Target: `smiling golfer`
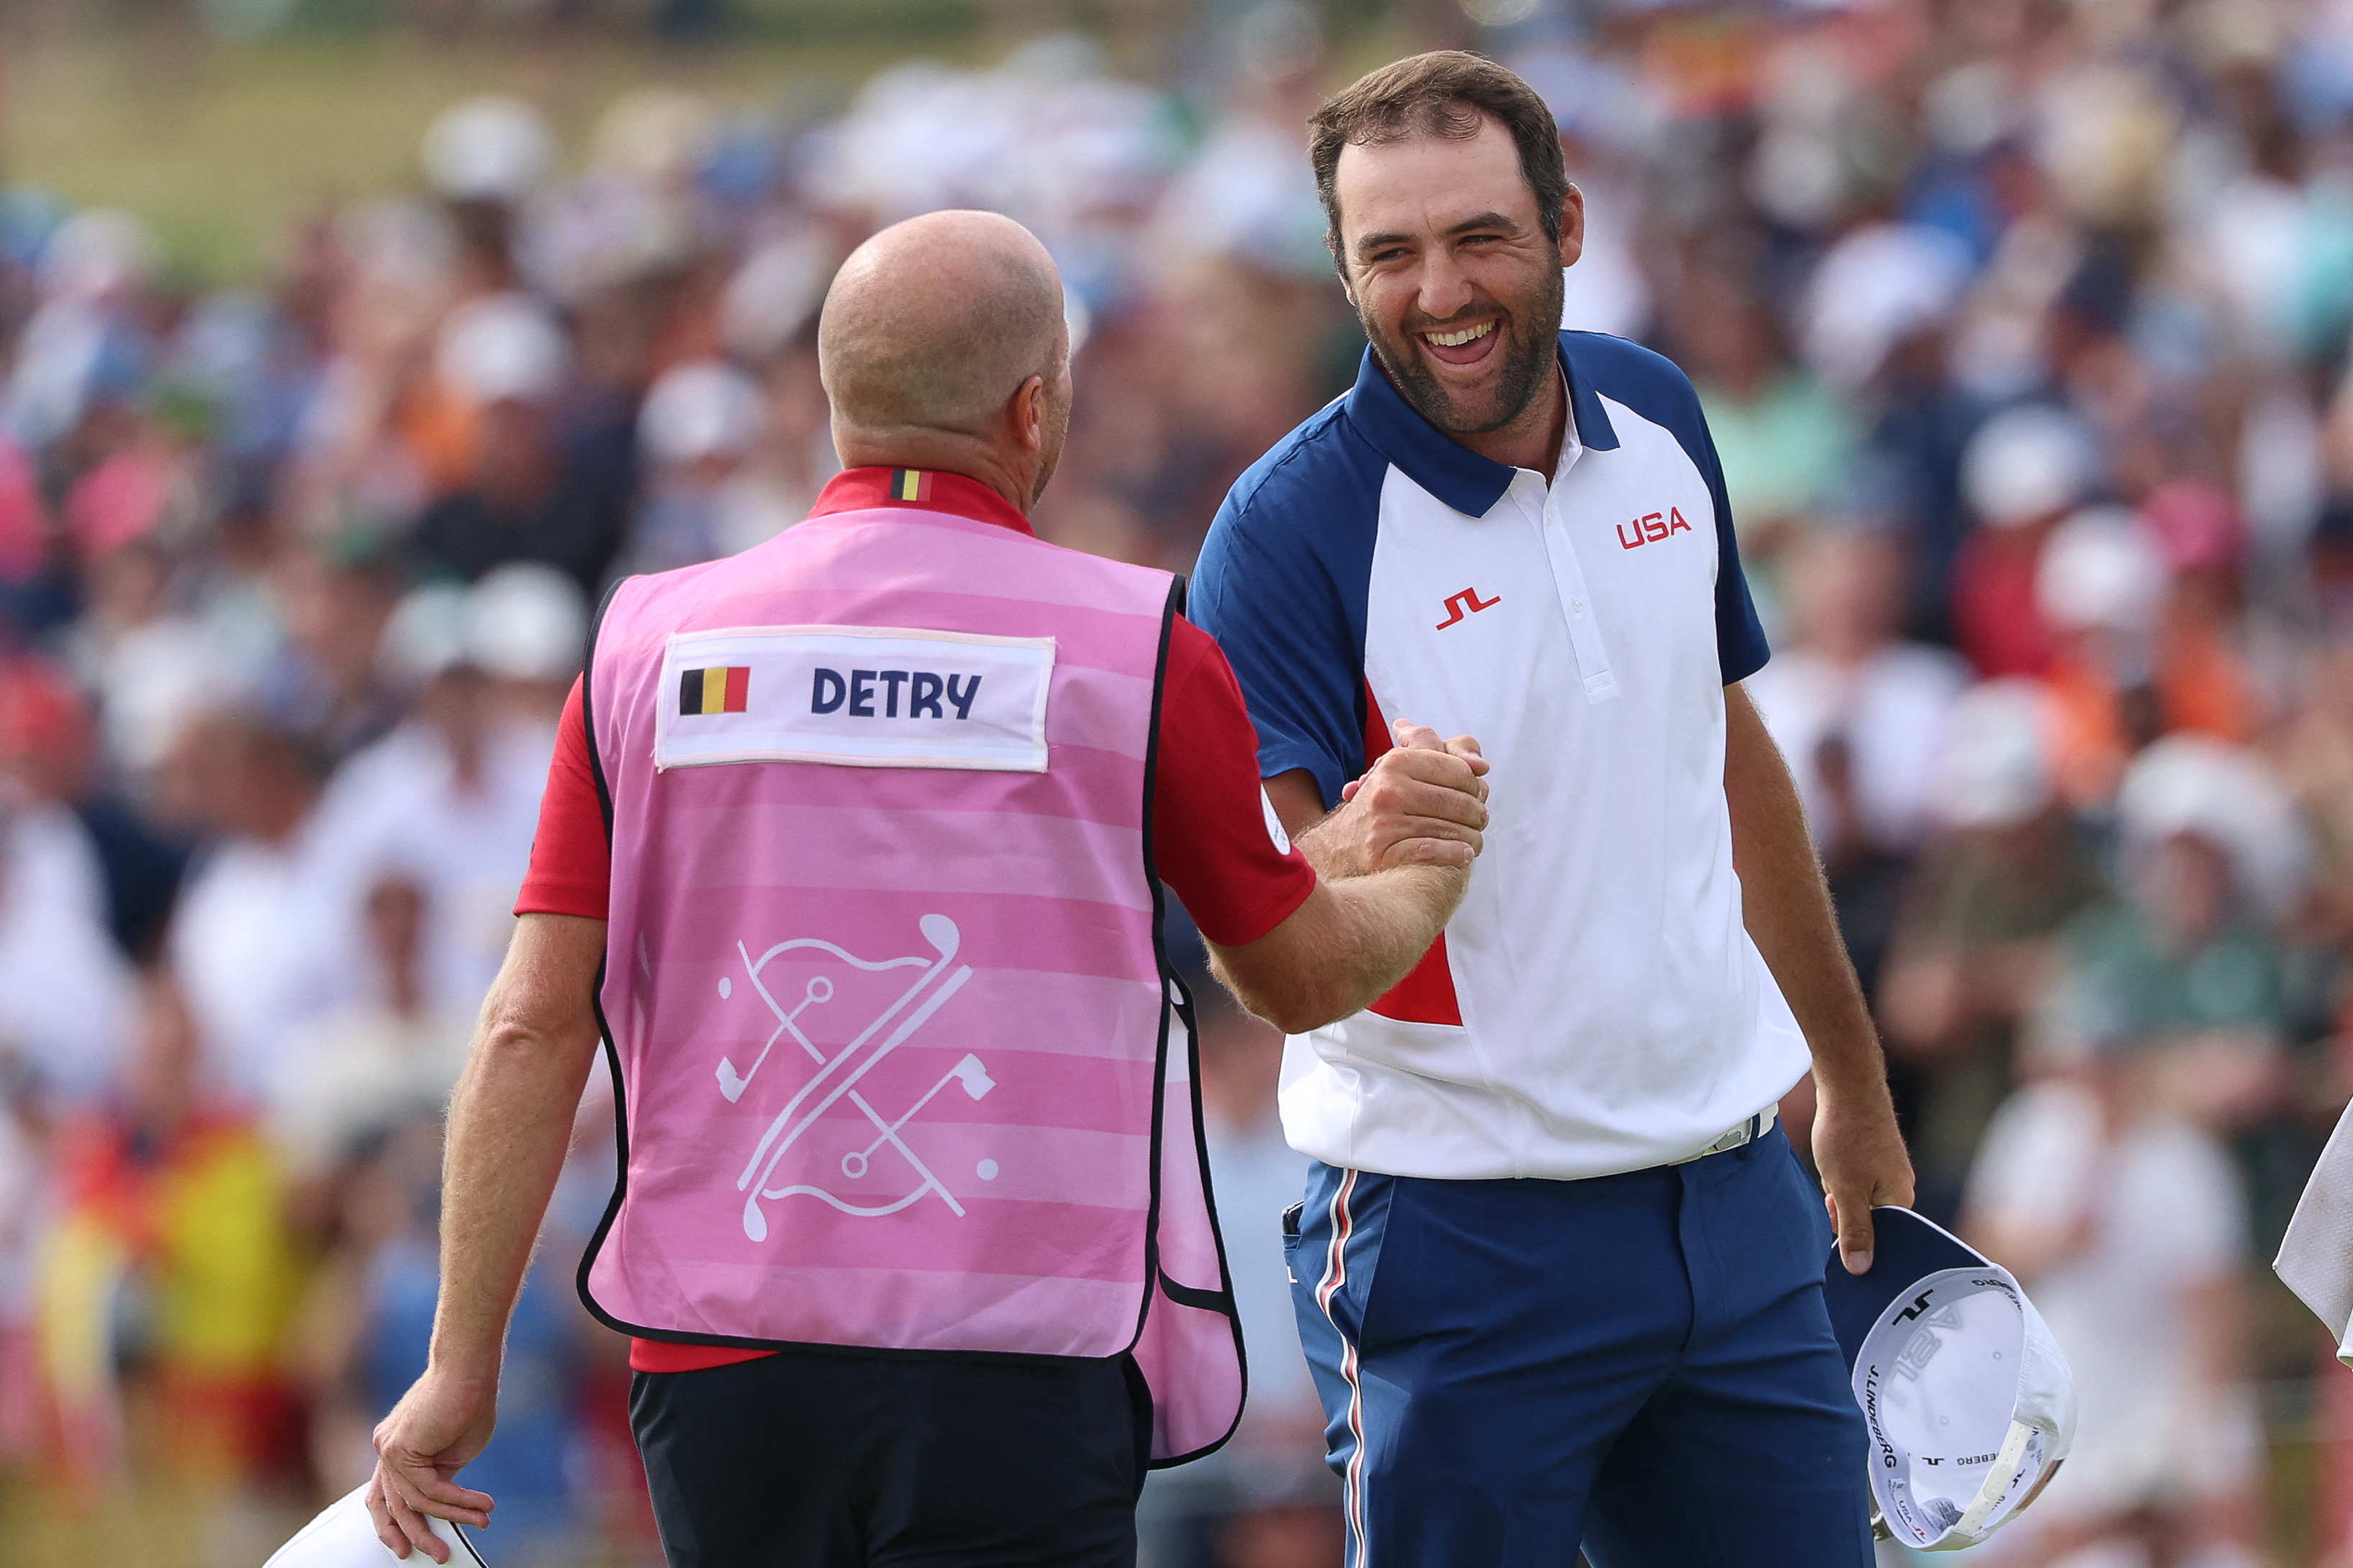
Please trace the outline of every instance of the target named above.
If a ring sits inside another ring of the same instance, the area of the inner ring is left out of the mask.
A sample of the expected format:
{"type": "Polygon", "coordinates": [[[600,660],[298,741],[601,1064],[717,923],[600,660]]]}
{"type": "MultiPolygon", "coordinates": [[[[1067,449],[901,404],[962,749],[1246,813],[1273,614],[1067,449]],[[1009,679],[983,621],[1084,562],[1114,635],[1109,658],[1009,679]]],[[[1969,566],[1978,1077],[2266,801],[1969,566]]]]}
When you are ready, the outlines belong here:
{"type": "Polygon", "coordinates": [[[1344,1474],[1353,1568],[1463,1568],[1574,1562],[1578,1542],[1596,1568],[1862,1568],[1869,1561],[1863,1430],[1823,1302],[1824,1207],[1774,1121],[1777,1102],[1811,1066],[1820,1096],[1813,1144],[1851,1270],[1869,1268],[1873,1203],[1908,1203],[1913,1187],[1873,1029],[1839,940],[1788,773],[1739,685],[1767,656],[1736,557],[1722,475],[1692,386],[1670,363],[1625,341],[1557,329],[1584,220],[1549,111],[1519,78],[1475,56],[1439,52],[1377,69],[1324,105],[1311,121],[1311,153],[1339,270],[1371,344],[1354,390],[1296,430],[1235,485],[1203,552],[1194,605],[1233,663],[1260,730],[1260,770],[1291,835],[1326,875],[1363,864],[1351,815],[1323,816],[1388,746],[1385,715],[1409,713],[1478,733],[1496,768],[1491,854],[1444,936],[1406,982],[1355,1015],[1287,1041],[1280,1103],[1288,1138],[1315,1161],[1290,1248],[1301,1329],[1326,1405],[1331,1461],[1344,1474]]]}
{"type": "Polygon", "coordinates": [[[516,935],[450,1113],[440,1296],[428,1371],[378,1428],[369,1509],[386,1545],[447,1558],[421,1515],[484,1525],[492,1500],[452,1479],[491,1436],[501,1340],[600,1033],[608,1041],[621,1103],[621,1179],[581,1275],[590,1310],[634,1339],[632,1415],[669,1562],[701,1568],[1128,1564],[1143,1468],[1204,1454],[1231,1432],[1243,1395],[1239,1339],[1208,1194],[1177,987],[1156,940],[1162,878],[1185,899],[1226,978],[1257,1012],[1300,1030],[1353,1013],[1406,973],[1461,898],[1486,818],[1476,748],[1411,729],[1352,819],[1369,838],[1368,875],[1318,877],[1285,840],[1260,788],[1242,698],[1216,646],[1180,617],[1177,579],[1043,544],[1025,520],[1058,459],[1072,393],[1060,280],[1036,239],[1003,217],[948,212],[886,229],[844,263],[822,310],[819,351],[843,471],[804,523],[737,558],[622,583],[607,603],[558,743],[516,935]]]}

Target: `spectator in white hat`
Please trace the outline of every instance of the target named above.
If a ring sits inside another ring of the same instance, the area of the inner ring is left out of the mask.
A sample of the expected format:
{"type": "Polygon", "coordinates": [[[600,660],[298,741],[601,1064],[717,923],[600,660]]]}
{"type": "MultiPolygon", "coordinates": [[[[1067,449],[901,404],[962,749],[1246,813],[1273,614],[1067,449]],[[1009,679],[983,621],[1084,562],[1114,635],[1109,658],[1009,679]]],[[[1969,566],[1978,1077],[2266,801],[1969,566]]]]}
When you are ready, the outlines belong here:
{"type": "Polygon", "coordinates": [[[2009,1100],[1988,1130],[1969,1177],[1967,1234],[2024,1282],[2075,1370],[2081,1419],[2070,1459],[2021,1531],[2021,1564],[2164,1561],[2212,1568],[2249,1568],[2263,1438],[2245,1365],[2248,1218],[2242,1181],[2227,1151],[2181,1093],[2180,1039],[2157,1032],[2131,993],[2086,968],[2064,978],[2036,1024],[2043,1076],[2009,1100]]]}
{"type": "Polygon", "coordinates": [[[512,930],[512,908],[527,864],[540,790],[554,747],[555,711],[579,667],[586,629],[586,604],[572,579],[545,565],[521,562],[495,569],[470,590],[442,583],[413,591],[395,614],[379,657],[396,679],[417,695],[413,717],[375,745],[353,756],[334,780],[321,813],[355,900],[376,878],[393,877],[416,884],[423,899],[417,962],[421,1003],[428,1011],[470,1016],[494,975],[512,930]]]}
{"type": "Polygon", "coordinates": [[[543,118],[533,107],[512,97],[487,94],[466,99],[442,111],[428,129],[420,152],[427,180],[444,199],[460,240],[467,293],[511,288],[514,279],[513,241],[518,214],[554,166],[555,143],[543,118]]]}
{"type": "Polygon", "coordinates": [[[2042,993],[2061,930],[2105,889],[2090,845],[2054,792],[2049,739],[2051,710],[2047,692],[2036,683],[2013,679],[1982,685],[1961,697],[1950,715],[1936,773],[1937,828],[1907,885],[1879,985],[1878,1014],[1888,1044],[1892,1078],[1919,1175],[1920,1210],[1941,1221],[1952,1219],[1974,1148],[2012,1083],[2017,1031],[2042,993]]]}
{"type": "Polygon", "coordinates": [[[509,561],[539,561],[565,571],[587,592],[597,587],[618,546],[630,496],[567,447],[562,402],[572,356],[563,329],[544,306],[528,296],[508,293],[474,300],[452,314],[435,353],[438,376],[473,409],[478,422],[470,471],[462,489],[428,507],[417,523],[410,543],[420,567],[470,581],[509,561]]]}
{"type": "Polygon", "coordinates": [[[2084,509],[2055,526],[2041,555],[2034,582],[2035,604],[2052,639],[2054,654],[2050,671],[2054,778],[2063,797],[2078,808],[2098,808],[2110,801],[2131,755],[2152,738],[2160,719],[2154,685],[2159,626],[2170,577],[2156,542],[2126,508],[2099,506],[2084,509]]]}
{"type": "Polygon", "coordinates": [[[628,571],[661,571],[739,552],[779,531],[800,516],[750,462],[768,426],[766,404],[757,384],[734,368],[714,361],[694,361],[672,367],[655,383],[640,412],[638,435],[649,467],[645,489],[626,554],[628,571]]]}
{"type": "Polygon", "coordinates": [[[2032,405],[2009,410],[1986,422],[1963,452],[1962,491],[1978,526],[1962,545],[1954,565],[1952,615],[1961,648],[1982,677],[2045,675],[2054,650],[2035,600],[2036,574],[2043,542],[2052,526],[2087,498],[2099,479],[2099,456],[2089,433],[2076,417],[2054,406],[2032,405]]]}

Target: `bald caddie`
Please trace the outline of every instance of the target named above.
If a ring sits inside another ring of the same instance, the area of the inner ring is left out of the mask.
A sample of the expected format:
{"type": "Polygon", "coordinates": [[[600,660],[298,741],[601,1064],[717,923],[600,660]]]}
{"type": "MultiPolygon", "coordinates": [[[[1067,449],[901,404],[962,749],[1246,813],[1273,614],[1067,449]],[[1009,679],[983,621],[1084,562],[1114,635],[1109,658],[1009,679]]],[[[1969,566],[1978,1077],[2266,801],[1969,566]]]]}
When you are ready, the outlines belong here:
{"type": "Polygon", "coordinates": [[[1224,657],[1182,617],[1179,579],[1044,544],[1026,521],[1059,458],[1072,394],[1060,280],[1035,237],[1000,216],[944,212],[885,229],[845,262],[825,301],[818,350],[844,468],[801,524],[736,558],[621,583],[607,599],[561,729],[513,942],[449,1115],[439,1304],[428,1370],[379,1427],[368,1508],[387,1547],[448,1560],[427,1516],[496,1531],[492,1500],[458,1479],[492,1434],[501,1341],[598,1040],[606,1043],[620,1103],[620,1180],[579,1273],[589,1310],[632,1340],[632,1417],[667,1557],[673,1565],[1127,1564],[1143,1470],[1206,1454],[1233,1429],[1243,1393],[1238,1336],[1191,1095],[1189,1005],[1157,942],[1160,885],[1176,889],[1244,1003],[1294,1032],[1356,1011],[1407,973],[1462,897],[1487,819],[1476,744],[1405,724],[1364,798],[1365,863],[1322,879],[1289,844],[1258,783],[1253,730],[1224,657]]]}

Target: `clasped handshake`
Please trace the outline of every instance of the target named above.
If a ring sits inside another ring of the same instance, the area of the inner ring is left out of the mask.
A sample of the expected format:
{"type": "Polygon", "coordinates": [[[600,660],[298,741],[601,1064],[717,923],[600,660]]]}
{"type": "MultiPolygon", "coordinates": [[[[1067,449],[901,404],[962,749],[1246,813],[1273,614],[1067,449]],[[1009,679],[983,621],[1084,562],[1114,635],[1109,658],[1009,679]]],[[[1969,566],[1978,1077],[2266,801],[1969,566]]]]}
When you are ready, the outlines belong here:
{"type": "Polygon", "coordinates": [[[1487,774],[1491,768],[1474,738],[1465,735],[1442,740],[1430,728],[1399,721],[1391,726],[1395,747],[1378,757],[1363,776],[1343,787],[1341,806],[1310,831],[1313,846],[1302,845],[1321,875],[1345,878],[1409,866],[1468,867],[1481,852],[1489,818],[1487,774]]]}
{"type": "Polygon", "coordinates": [[[1208,941],[1214,972],[1249,1010],[1293,1036],[1323,1027],[1371,1005],[1419,963],[1462,900],[1489,822],[1487,761],[1468,735],[1443,741],[1430,728],[1403,722],[1391,726],[1395,746],[1345,787],[1340,806],[1317,820],[1323,801],[1305,772],[1286,773],[1266,781],[1267,798],[1317,875],[1317,885],[1290,916],[1260,940],[1232,947],[1208,941]]]}

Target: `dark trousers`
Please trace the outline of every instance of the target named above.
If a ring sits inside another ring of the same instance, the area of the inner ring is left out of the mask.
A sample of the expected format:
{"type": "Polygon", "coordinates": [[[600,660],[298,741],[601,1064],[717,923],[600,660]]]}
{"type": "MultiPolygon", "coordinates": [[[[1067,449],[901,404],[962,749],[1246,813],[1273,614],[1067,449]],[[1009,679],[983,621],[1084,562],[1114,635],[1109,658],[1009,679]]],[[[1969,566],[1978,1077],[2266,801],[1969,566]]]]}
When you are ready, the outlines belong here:
{"type": "Polygon", "coordinates": [[[670,1568],[1130,1568],[1135,1559],[1134,1512],[1150,1443],[1149,1401],[1128,1359],[1013,1361],[916,1359],[797,1350],[724,1367],[635,1376],[629,1407],[670,1568]]]}
{"type": "Polygon", "coordinates": [[[1303,1338],[1326,1409],[1330,1460],[1344,1477],[1350,1568],[1568,1568],[1581,1548],[1594,1568],[1871,1568],[1865,1431],[1825,1309],[1820,1283],[1832,1242],[1820,1195],[1778,1129],[1758,1142],[1683,1164],[1588,1180],[1426,1181],[1313,1165],[1297,1237],[1286,1238],[1303,1338]]]}

